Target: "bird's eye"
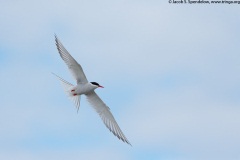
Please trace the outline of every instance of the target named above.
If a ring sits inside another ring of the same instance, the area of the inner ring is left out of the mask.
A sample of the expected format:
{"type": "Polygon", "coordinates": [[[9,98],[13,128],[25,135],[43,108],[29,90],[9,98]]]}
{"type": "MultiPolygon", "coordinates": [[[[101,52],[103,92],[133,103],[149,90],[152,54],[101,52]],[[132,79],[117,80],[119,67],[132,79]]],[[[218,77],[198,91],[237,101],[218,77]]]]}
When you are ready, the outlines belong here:
{"type": "Polygon", "coordinates": [[[91,82],[91,84],[98,86],[100,85],[96,82],[91,82]]]}

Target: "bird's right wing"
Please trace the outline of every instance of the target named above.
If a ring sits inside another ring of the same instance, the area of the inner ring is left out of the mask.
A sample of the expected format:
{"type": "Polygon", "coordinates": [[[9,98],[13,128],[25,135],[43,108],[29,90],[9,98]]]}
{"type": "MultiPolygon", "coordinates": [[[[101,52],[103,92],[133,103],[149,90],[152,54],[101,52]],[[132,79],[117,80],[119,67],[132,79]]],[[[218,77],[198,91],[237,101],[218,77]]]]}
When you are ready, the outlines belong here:
{"type": "Polygon", "coordinates": [[[110,108],[104,103],[94,91],[91,92],[87,94],[86,95],[89,102],[100,116],[102,120],[108,129],[116,136],[124,142],[129,143],[127,144],[131,145],[130,143],[125,136],[118,125],[111,112],[110,113],[110,108]]]}
{"type": "Polygon", "coordinates": [[[74,78],[76,79],[77,83],[77,84],[82,83],[87,83],[88,81],[86,77],[80,64],[77,63],[77,62],[70,54],[65,48],[59,40],[57,36],[55,34],[55,40],[58,51],[61,57],[67,65],[74,78]]]}

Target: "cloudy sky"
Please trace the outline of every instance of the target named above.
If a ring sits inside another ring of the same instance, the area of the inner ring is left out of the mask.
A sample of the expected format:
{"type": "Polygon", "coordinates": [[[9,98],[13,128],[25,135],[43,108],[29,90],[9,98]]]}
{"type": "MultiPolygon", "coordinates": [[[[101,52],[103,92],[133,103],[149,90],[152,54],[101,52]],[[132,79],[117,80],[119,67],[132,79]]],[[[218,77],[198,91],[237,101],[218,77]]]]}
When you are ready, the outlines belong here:
{"type": "Polygon", "coordinates": [[[13,1],[0,1],[0,93],[1,97],[0,106],[0,159],[13,160],[64,160],[95,159],[102,160],[111,159],[118,160],[129,159],[143,160],[147,159],[156,160],[240,160],[240,44],[240,16],[239,5],[189,5],[179,5],[169,4],[167,0],[132,1],[122,0],[113,1],[109,0],[91,0],[71,1],[43,0],[39,2],[27,0],[13,1]],[[73,104],[65,95],[57,78],[50,73],[54,72],[72,83],[76,82],[69,73],[66,66],[59,56],[54,43],[54,33],[56,33],[62,42],[75,59],[81,64],[89,80],[98,82],[106,88],[96,91],[109,107],[133,147],[121,142],[109,132],[83,96],[81,100],[81,105],[78,115],[73,104]]]}

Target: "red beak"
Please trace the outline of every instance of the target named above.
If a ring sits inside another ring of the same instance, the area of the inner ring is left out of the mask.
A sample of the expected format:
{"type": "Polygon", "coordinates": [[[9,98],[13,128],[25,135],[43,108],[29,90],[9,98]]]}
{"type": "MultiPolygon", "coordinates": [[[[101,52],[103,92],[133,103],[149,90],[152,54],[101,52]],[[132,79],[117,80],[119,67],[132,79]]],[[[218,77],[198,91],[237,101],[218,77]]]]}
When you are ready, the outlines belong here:
{"type": "Polygon", "coordinates": [[[103,88],[105,87],[99,85],[98,87],[103,88]]]}

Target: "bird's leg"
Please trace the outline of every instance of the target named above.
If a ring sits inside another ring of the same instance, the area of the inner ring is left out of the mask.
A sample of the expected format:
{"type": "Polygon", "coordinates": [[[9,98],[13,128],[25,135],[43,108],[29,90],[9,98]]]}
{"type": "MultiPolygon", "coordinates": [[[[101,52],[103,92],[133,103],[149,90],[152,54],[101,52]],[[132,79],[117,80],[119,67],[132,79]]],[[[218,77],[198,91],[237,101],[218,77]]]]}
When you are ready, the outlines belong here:
{"type": "Polygon", "coordinates": [[[77,95],[75,91],[75,88],[71,89],[71,92],[73,96],[76,96],[77,95]]]}

